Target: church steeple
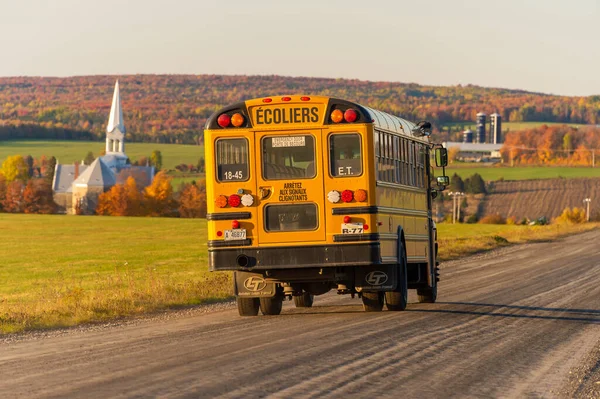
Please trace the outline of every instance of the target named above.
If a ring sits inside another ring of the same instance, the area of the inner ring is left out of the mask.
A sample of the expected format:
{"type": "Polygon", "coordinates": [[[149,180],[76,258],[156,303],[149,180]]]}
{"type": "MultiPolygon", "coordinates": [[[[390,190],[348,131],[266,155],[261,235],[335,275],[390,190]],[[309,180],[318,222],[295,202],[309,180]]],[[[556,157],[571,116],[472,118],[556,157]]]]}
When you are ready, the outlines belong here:
{"type": "Polygon", "coordinates": [[[115,86],[109,119],[107,127],[106,149],[106,153],[115,153],[124,155],[124,136],[126,131],[123,120],[123,112],[121,106],[119,86],[119,83],[117,79],[115,86]]]}

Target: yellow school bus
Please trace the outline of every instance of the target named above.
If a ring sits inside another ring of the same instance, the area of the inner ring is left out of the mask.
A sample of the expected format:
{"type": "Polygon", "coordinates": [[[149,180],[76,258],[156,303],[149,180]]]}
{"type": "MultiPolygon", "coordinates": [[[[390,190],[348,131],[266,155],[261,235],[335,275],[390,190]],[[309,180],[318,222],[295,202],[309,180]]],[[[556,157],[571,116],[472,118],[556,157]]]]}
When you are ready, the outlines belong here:
{"type": "Polygon", "coordinates": [[[436,231],[432,216],[432,199],[449,183],[445,172],[434,178],[431,153],[438,166],[447,166],[446,150],[430,142],[431,125],[427,122],[413,123],[398,117],[344,100],[329,97],[292,95],[259,98],[227,106],[213,114],[206,123],[205,137],[209,270],[214,271],[234,271],[234,288],[240,315],[247,316],[280,314],[283,299],[293,297],[296,307],[311,307],[315,296],[335,290],[340,294],[360,295],[365,311],[381,311],[385,303],[388,310],[405,310],[408,289],[416,289],[420,302],[434,302],[437,296],[436,231]]]}

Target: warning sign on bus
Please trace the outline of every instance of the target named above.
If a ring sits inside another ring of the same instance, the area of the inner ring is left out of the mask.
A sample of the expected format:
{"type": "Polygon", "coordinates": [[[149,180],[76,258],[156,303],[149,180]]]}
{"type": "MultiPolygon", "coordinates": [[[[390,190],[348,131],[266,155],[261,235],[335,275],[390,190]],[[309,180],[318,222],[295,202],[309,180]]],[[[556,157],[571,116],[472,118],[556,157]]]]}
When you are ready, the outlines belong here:
{"type": "Polygon", "coordinates": [[[279,147],[305,147],[305,136],[296,136],[294,137],[272,137],[272,148],[279,147]]]}

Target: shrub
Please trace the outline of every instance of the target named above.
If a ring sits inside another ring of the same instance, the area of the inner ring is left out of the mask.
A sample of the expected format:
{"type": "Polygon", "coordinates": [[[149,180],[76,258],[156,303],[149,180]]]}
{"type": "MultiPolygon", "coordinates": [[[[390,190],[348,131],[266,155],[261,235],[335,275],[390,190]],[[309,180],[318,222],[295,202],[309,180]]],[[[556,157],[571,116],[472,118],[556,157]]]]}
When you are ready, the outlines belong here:
{"type": "Polygon", "coordinates": [[[466,219],[466,223],[469,224],[474,224],[478,222],[478,218],[476,214],[472,214],[466,219]]]}
{"type": "Polygon", "coordinates": [[[479,223],[484,224],[506,224],[506,220],[502,215],[498,214],[494,214],[492,215],[488,215],[479,220],[479,223]]]}
{"type": "Polygon", "coordinates": [[[508,218],[507,219],[506,223],[509,225],[515,225],[517,224],[517,220],[515,216],[512,216],[508,218]]]}
{"type": "Polygon", "coordinates": [[[575,224],[582,223],[586,222],[586,211],[582,208],[573,207],[572,209],[568,207],[563,210],[563,212],[559,217],[555,219],[555,222],[560,223],[568,223],[575,224]]]}

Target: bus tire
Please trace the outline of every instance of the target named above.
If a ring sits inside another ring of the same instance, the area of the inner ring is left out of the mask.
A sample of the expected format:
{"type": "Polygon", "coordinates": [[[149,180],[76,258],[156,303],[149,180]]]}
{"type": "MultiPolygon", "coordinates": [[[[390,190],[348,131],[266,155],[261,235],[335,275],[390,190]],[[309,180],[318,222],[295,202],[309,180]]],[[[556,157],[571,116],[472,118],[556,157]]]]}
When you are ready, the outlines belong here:
{"type": "Polygon", "coordinates": [[[257,316],[259,309],[259,298],[250,298],[236,297],[236,299],[238,310],[240,316],[257,316]]]}
{"type": "Polygon", "coordinates": [[[281,295],[277,295],[273,297],[260,298],[260,302],[259,306],[261,311],[263,315],[278,315],[282,312],[283,296],[281,295]]]}
{"type": "Polygon", "coordinates": [[[362,299],[364,311],[369,312],[378,312],[383,309],[384,299],[384,292],[362,292],[362,299]]]}
{"type": "Polygon", "coordinates": [[[313,305],[314,300],[314,296],[311,294],[307,292],[303,292],[302,294],[298,296],[294,296],[294,303],[297,308],[312,307],[313,305]]]}
{"type": "Polygon", "coordinates": [[[427,287],[429,288],[423,288],[417,289],[418,301],[421,303],[435,303],[437,299],[437,283],[433,288],[427,287]]]}
{"type": "Polygon", "coordinates": [[[385,292],[386,307],[390,311],[402,311],[406,309],[408,301],[407,265],[406,259],[406,255],[403,243],[400,240],[398,248],[398,253],[400,256],[400,261],[398,265],[398,273],[397,288],[392,291],[385,292]]]}

